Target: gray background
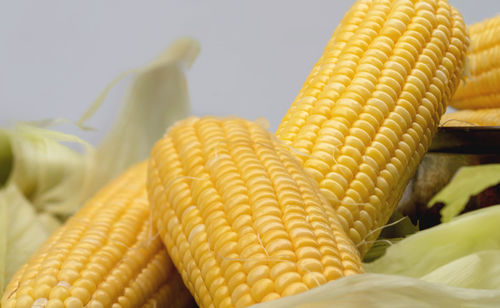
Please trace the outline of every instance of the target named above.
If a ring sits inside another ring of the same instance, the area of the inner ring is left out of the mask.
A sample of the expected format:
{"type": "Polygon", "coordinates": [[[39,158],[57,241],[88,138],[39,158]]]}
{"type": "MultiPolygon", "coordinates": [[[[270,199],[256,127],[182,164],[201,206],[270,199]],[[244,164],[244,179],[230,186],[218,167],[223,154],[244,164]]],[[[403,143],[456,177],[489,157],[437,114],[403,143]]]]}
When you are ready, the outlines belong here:
{"type": "MultiPolygon", "coordinates": [[[[7,126],[18,120],[37,120],[45,118],[65,118],[76,121],[107,84],[125,70],[145,64],[166,48],[177,37],[189,35],[201,41],[202,51],[188,75],[193,114],[238,115],[252,120],[258,117],[267,117],[274,131],[298,91],[336,26],[353,1],[323,1],[319,0],[297,1],[274,0],[270,1],[208,1],[194,0],[172,1],[110,1],[94,0],[76,1],[60,0],[0,1],[0,126],[7,126]]],[[[96,132],[80,133],[74,126],[67,124],[57,129],[78,134],[95,143],[112,121],[128,80],[123,80],[110,94],[104,106],[88,124],[101,129],[96,132]]],[[[450,2],[462,12],[467,23],[477,22],[500,12],[500,0],[451,0],[450,2]]]]}

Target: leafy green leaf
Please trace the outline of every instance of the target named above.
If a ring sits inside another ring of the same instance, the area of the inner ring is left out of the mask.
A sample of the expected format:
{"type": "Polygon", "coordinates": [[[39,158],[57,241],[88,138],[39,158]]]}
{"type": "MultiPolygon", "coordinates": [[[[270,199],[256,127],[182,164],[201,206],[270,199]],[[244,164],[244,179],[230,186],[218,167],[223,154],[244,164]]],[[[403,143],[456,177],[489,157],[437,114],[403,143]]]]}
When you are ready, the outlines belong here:
{"type": "MultiPolygon", "coordinates": [[[[443,267],[448,267],[461,258],[484,251],[491,250],[500,251],[500,206],[494,206],[463,214],[448,222],[413,234],[388,248],[385,255],[373,262],[365,265],[366,270],[370,272],[408,276],[416,278],[435,277],[438,270],[444,271],[443,267]]],[[[460,277],[461,268],[456,267],[455,278],[448,276],[446,280],[430,279],[435,282],[447,283],[453,280],[458,281],[460,277]]],[[[500,284],[489,287],[500,289],[500,284]]],[[[500,263],[493,265],[500,270],[500,263]]],[[[467,285],[467,287],[484,287],[481,285],[475,286],[467,285]]],[[[488,264],[484,261],[477,264],[488,264]]],[[[493,270],[491,267],[486,270],[493,270]]]]}
{"type": "Polygon", "coordinates": [[[0,191],[0,290],[2,290],[15,272],[48,237],[54,230],[60,226],[60,222],[47,214],[42,214],[45,218],[40,219],[41,215],[36,213],[34,208],[19,189],[14,185],[9,185],[0,191]]]}
{"type": "Polygon", "coordinates": [[[12,151],[8,136],[0,130],[0,189],[4,185],[8,178],[12,168],[12,151]]]}
{"type": "Polygon", "coordinates": [[[470,254],[457,259],[438,268],[422,277],[423,280],[459,287],[483,289],[500,289],[500,267],[498,263],[500,259],[500,249],[493,250],[485,250],[470,254]]]}
{"type": "Polygon", "coordinates": [[[394,244],[402,240],[404,238],[395,238],[385,239],[378,238],[373,244],[369,250],[364,256],[363,258],[363,262],[369,263],[383,256],[388,248],[394,244]]]}
{"type": "Polygon", "coordinates": [[[408,216],[403,216],[400,212],[396,211],[393,214],[387,224],[383,228],[378,239],[374,241],[373,245],[363,258],[363,262],[372,262],[385,254],[386,249],[396,243],[400,241],[410,234],[413,234],[419,231],[419,228],[413,224],[408,216]]]}
{"type": "Polygon", "coordinates": [[[16,185],[37,211],[45,211],[58,216],[68,215],[77,208],[79,202],[86,197],[82,184],[86,175],[88,163],[85,156],[62,144],[62,142],[74,142],[85,145],[91,151],[91,146],[75,136],[25,124],[19,124],[12,130],[3,132],[9,137],[13,158],[13,165],[8,184],[16,185]]]}
{"type": "Polygon", "coordinates": [[[354,275],[341,278],[299,294],[252,306],[254,308],[328,308],[332,307],[339,308],[357,308],[361,307],[380,308],[405,308],[409,307],[416,308],[458,307],[465,308],[496,308],[500,302],[500,290],[486,290],[459,288],[408,277],[391,275],[367,273],[367,274],[354,275]]]}
{"type": "MultiPolygon", "coordinates": [[[[46,211],[59,217],[67,217],[76,211],[86,199],[93,195],[96,191],[131,165],[145,159],[154,143],[162,136],[170,125],[189,114],[189,99],[184,70],[191,65],[199,50],[199,44],[191,38],[184,38],[176,41],[164,52],[144,68],[131,70],[138,72],[130,87],[122,106],[121,113],[109,132],[97,148],[92,147],[84,141],[75,136],[27,124],[18,124],[13,130],[4,130],[2,134],[8,138],[0,138],[0,159],[9,146],[12,150],[12,169],[9,173],[9,183],[16,184],[23,193],[38,211],[46,211]],[[65,146],[62,142],[75,142],[83,145],[85,151],[81,154],[65,146]]],[[[79,125],[84,126],[84,121],[95,113],[104,100],[111,86],[117,83],[116,79],[103,92],[80,120],[79,125]]]]}
{"type": "Polygon", "coordinates": [[[437,202],[441,202],[446,205],[441,210],[442,222],[449,222],[453,217],[458,215],[465,207],[470,197],[479,193],[489,187],[500,183],[500,164],[488,164],[484,165],[464,167],[459,169],[450,182],[450,183],[431,199],[428,205],[430,207],[437,202]]]}
{"type": "Polygon", "coordinates": [[[56,228],[98,190],[128,167],[147,158],[154,142],[162,136],[170,125],[189,114],[189,99],[185,71],[193,62],[199,51],[199,45],[194,39],[184,38],[175,42],[164,52],[144,68],[134,69],[121,75],[109,85],[90,107],[77,124],[81,127],[86,127],[84,122],[92,116],[103,102],[110,89],[125,75],[131,72],[137,73],[130,86],[124,101],[120,115],[103,141],[95,148],[77,137],[59,132],[45,127],[64,122],[59,119],[17,124],[12,130],[0,130],[0,187],[5,186],[0,192],[0,292],[13,274],[36,250],[56,228]],[[82,145],[83,151],[79,152],[66,146],[67,141],[82,145]]]}
{"type": "Polygon", "coordinates": [[[189,99],[186,79],[184,71],[188,66],[189,68],[199,52],[199,44],[191,38],[184,38],[176,41],[163,53],[144,68],[139,71],[131,86],[125,99],[123,108],[118,119],[103,141],[92,155],[94,163],[93,188],[90,190],[94,192],[105,183],[120,174],[131,165],[147,158],[153,145],[165,133],[167,128],[176,121],[187,116],[189,112],[189,99]]]}

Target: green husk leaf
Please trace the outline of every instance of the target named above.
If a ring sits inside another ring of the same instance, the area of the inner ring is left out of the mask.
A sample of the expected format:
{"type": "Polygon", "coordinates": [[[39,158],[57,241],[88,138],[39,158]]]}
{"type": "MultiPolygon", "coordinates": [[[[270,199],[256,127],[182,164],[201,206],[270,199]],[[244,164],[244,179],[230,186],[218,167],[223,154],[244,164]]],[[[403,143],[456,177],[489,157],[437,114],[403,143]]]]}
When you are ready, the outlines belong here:
{"type": "Polygon", "coordinates": [[[441,210],[441,222],[447,222],[460,213],[465,207],[470,197],[479,193],[489,187],[500,183],[500,164],[488,164],[483,165],[464,167],[460,168],[454,176],[448,185],[432,198],[428,204],[429,208],[437,202],[441,202],[446,205],[441,210]]]}
{"type": "Polygon", "coordinates": [[[185,71],[193,62],[199,51],[199,45],[194,39],[184,38],[173,43],[167,50],[145,67],[126,72],[112,82],[89,108],[77,124],[81,127],[90,128],[84,124],[99,108],[112,86],[129,73],[137,72],[129,88],[118,118],[102,142],[95,148],[79,138],[46,128],[66,121],[59,119],[51,119],[27,123],[20,123],[10,130],[0,130],[0,187],[4,186],[4,190],[0,191],[0,293],[18,267],[26,261],[57,227],[99,189],[131,165],[147,158],[154,142],[162,136],[170,125],[189,114],[189,102],[185,71]],[[76,151],[65,145],[69,142],[82,146],[82,151],[76,151]]]}
{"type": "Polygon", "coordinates": [[[383,228],[377,240],[374,241],[370,249],[365,255],[362,262],[372,262],[385,254],[386,249],[396,243],[408,236],[408,235],[413,234],[419,231],[419,228],[413,224],[408,216],[404,216],[399,212],[395,211],[393,214],[387,224],[383,228]]]}
{"type": "Polygon", "coordinates": [[[480,307],[487,308],[497,307],[500,302],[500,290],[490,290],[459,288],[425,281],[409,277],[381,274],[368,273],[359,275],[354,275],[335,280],[310,290],[306,292],[265,303],[255,305],[250,307],[261,308],[328,308],[332,307],[339,308],[357,308],[361,307],[380,308],[405,308],[409,307],[416,308],[434,308],[449,307],[476,308],[480,307]]]}
{"type": "MultiPolygon", "coordinates": [[[[103,102],[111,87],[126,75],[132,72],[138,72],[131,84],[123,103],[122,109],[118,118],[99,146],[95,148],[75,136],[25,123],[17,125],[12,131],[3,131],[8,136],[13,158],[13,168],[10,173],[9,182],[15,183],[38,211],[46,211],[64,219],[73,213],[91,196],[100,188],[131,165],[145,159],[153,145],[173,122],[189,115],[189,99],[184,70],[190,66],[199,51],[199,44],[191,38],[184,38],[176,41],[162,54],[142,69],[133,69],[122,74],[109,85],[105,89],[78,122],[78,126],[85,126],[84,122],[92,116],[103,102]],[[62,142],[75,142],[84,146],[83,154],[68,148],[62,142]]],[[[43,120],[43,126],[55,124],[50,120],[43,120]]]]}
{"type": "MultiPolygon", "coordinates": [[[[371,263],[365,265],[366,271],[371,272],[407,276],[416,278],[429,279],[434,282],[447,283],[454,281],[453,285],[457,285],[456,281],[463,281],[460,275],[463,269],[456,266],[462,264],[457,260],[469,256],[473,259],[464,259],[460,262],[470,261],[477,257],[484,260],[475,264],[478,265],[488,264],[486,257],[481,257],[480,252],[492,250],[500,251],[500,206],[493,206],[458,216],[449,222],[413,234],[388,248],[384,256],[371,263]],[[448,271],[445,267],[455,267],[457,270],[444,279],[436,279],[436,277],[444,277],[439,275],[439,271],[448,271]]],[[[500,270],[500,261],[492,267],[484,268],[484,270],[496,271],[500,270]]],[[[467,275],[468,278],[481,273],[478,268],[472,273],[467,275]]],[[[459,285],[477,288],[485,287],[482,283],[478,285],[459,285]]],[[[500,289],[500,284],[496,285],[489,285],[490,288],[500,289]]]]}
{"type": "Polygon", "coordinates": [[[384,255],[387,249],[395,243],[396,243],[403,239],[404,238],[393,238],[387,239],[383,238],[385,239],[379,239],[373,243],[373,244],[367,253],[365,254],[362,261],[367,263],[372,262],[377,259],[384,255]]]}
{"type": "Polygon", "coordinates": [[[110,91],[123,79],[129,75],[137,71],[137,69],[132,69],[122,73],[109,84],[106,87],[101,93],[94,101],[84,113],[80,118],[76,124],[79,127],[83,130],[94,130],[92,127],[85,125],[85,121],[87,121],[93,117],[101,107],[110,91]]]}
{"type": "Polygon", "coordinates": [[[435,282],[457,287],[487,289],[500,289],[500,267],[498,263],[500,259],[500,250],[486,250],[473,253],[455,260],[438,268],[422,277],[424,281],[435,282]]]}
{"type": "Polygon", "coordinates": [[[21,191],[14,185],[9,185],[0,191],[0,290],[2,290],[15,272],[48,237],[52,232],[60,226],[60,222],[49,214],[45,213],[41,215],[37,214],[31,203],[26,199],[21,191]]]}
{"type": "Polygon", "coordinates": [[[20,123],[13,130],[5,132],[9,137],[13,155],[13,165],[8,184],[16,185],[23,194],[30,202],[34,209],[40,212],[45,211],[54,215],[68,215],[77,207],[73,204],[79,202],[86,197],[83,183],[90,163],[85,156],[66,146],[61,142],[72,142],[80,144],[87,148],[87,151],[91,151],[92,147],[77,137],[55,131],[20,123]]]}
{"type": "Polygon", "coordinates": [[[104,140],[92,155],[96,165],[92,191],[96,190],[108,181],[120,174],[129,166],[147,158],[153,145],[165,132],[168,127],[176,121],[187,116],[189,112],[189,99],[187,85],[184,72],[186,68],[190,67],[198,53],[200,48],[197,42],[189,38],[184,38],[176,41],[167,50],[138,73],[129,90],[119,117],[104,140]]]}
{"type": "Polygon", "coordinates": [[[0,188],[4,186],[11,172],[12,166],[12,162],[13,158],[12,155],[12,151],[8,135],[1,130],[0,131],[0,188]]]}

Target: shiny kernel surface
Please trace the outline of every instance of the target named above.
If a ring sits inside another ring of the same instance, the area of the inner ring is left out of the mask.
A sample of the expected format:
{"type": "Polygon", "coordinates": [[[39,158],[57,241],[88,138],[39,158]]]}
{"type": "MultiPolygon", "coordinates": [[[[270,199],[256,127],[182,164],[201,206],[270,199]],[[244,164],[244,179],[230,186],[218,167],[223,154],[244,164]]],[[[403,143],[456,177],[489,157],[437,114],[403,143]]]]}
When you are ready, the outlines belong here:
{"type": "Polygon", "coordinates": [[[142,163],[130,169],[103,189],[46,241],[33,257],[16,274],[5,290],[1,300],[1,308],[45,307],[47,308],[100,307],[185,307],[193,304],[193,300],[172,263],[154,228],[149,222],[150,213],[145,184],[146,180],[147,163],[142,163]]]}
{"type": "Polygon", "coordinates": [[[300,163],[280,141],[256,123],[234,118],[222,119],[207,117],[203,118],[189,118],[174,125],[152,150],[148,175],[148,191],[155,223],[175,265],[200,307],[242,307],[301,292],[343,276],[362,272],[359,254],[337,220],[337,216],[320,193],[316,184],[303,170],[300,163]]]}
{"type": "Polygon", "coordinates": [[[372,0],[368,1],[357,1],[346,15],[325,48],[322,56],[313,68],[276,132],[276,136],[289,145],[293,153],[302,163],[306,171],[318,184],[322,193],[340,216],[340,222],[363,255],[377,237],[381,226],[386,223],[427,148],[439,124],[439,120],[457,87],[462,74],[468,42],[465,25],[461,16],[447,1],[439,0],[396,1],[372,0]]]}

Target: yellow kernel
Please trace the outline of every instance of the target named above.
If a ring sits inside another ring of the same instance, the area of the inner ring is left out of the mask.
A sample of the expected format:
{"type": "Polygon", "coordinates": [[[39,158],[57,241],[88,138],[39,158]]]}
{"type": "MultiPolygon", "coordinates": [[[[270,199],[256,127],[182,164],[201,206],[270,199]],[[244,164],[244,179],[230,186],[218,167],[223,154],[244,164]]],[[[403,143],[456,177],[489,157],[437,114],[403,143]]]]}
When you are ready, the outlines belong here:
{"type": "Polygon", "coordinates": [[[17,306],[15,307],[31,307],[34,301],[32,297],[28,295],[22,295],[18,297],[15,305],[17,306]]]}
{"type": "Polygon", "coordinates": [[[83,306],[83,304],[81,300],[75,297],[68,297],[64,302],[65,306],[68,308],[82,308],[83,306]]]}
{"type": "Polygon", "coordinates": [[[266,295],[273,292],[274,290],[274,284],[272,280],[268,279],[261,279],[254,284],[252,285],[251,292],[252,296],[255,300],[256,302],[260,302],[266,295]]]}
{"type": "Polygon", "coordinates": [[[282,293],[284,292],[285,288],[295,282],[300,282],[301,280],[301,276],[296,272],[286,272],[288,273],[284,273],[278,277],[275,281],[275,285],[277,292],[282,293]]]}
{"type": "Polygon", "coordinates": [[[59,299],[50,299],[45,306],[45,308],[63,308],[65,307],[63,301],[62,301],[59,299]]]}
{"type": "Polygon", "coordinates": [[[82,287],[74,287],[71,291],[71,295],[76,298],[80,299],[83,302],[87,302],[90,300],[91,294],[88,290],[82,287]]]}
{"type": "Polygon", "coordinates": [[[63,301],[70,295],[68,288],[64,286],[58,285],[57,286],[56,286],[50,291],[49,298],[54,299],[59,299],[63,301]]]}
{"type": "Polygon", "coordinates": [[[299,293],[304,292],[308,290],[308,287],[302,282],[295,282],[290,284],[283,290],[282,295],[283,296],[289,296],[294,295],[299,293]]]}

